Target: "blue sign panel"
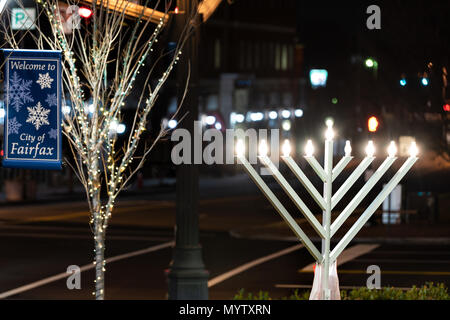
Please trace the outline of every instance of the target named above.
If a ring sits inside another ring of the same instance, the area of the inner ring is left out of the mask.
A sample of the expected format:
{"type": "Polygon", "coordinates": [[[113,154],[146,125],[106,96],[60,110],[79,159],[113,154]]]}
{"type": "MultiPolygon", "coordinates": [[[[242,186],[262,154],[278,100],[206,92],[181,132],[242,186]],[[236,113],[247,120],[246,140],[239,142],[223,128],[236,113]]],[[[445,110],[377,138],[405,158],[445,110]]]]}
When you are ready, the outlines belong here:
{"type": "Polygon", "coordinates": [[[2,163],[4,167],[39,169],[61,169],[61,83],[61,51],[31,50],[15,50],[3,49],[4,73],[5,111],[4,134],[4,157],[2,163]]]}

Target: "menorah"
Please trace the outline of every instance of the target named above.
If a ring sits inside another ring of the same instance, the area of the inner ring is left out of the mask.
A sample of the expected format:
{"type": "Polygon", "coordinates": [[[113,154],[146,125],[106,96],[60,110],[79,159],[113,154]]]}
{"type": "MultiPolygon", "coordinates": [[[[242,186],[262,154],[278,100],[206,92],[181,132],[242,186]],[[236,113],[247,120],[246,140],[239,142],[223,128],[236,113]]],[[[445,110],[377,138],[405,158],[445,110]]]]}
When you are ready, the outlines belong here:
{"type": "Polygon", "coordinates": [[[333,236],[371,190],[392,165],[396,159],[397,150],[395,142],[391,142],[388,148],[388,156],[332,223],[331,220],[331,212],[352,186],[375,159],[374,155],[375,149],[373,142],[369,141],[365,150],[367,155],[334,194],[332,194],[332,183],[352,159],[350,141],[346,141],[344,151],[346,155],[333,167],[333,122],[329,120],[326,124],[324,163],[323,168],[313,155],[314,149],[311,139],[307,141],[304,158],[323,182],[324,186],[322,196],[290,155],[291,151],[289,140],[285,140],[282,147],[283,156],[281,158],[305,188],[319,206],[323,212],[322,225],[317,219],[312,212],[290,185],[267,155],[268,147],[266,141],[262,140],[259,146],[259,160],[270,172],[313,228],[322,239],[322,247],[320,252],[275,195],[248,161],[244,155],[245,147],[243,140],[239,139],[236,145],[237,158],[255,183],[320,266],[322,265],[321,298],[325,300],[331,300],[331,293],[329,287],[329,271],[330,267],[386,198],[411,168],[417,160],[418,150],[415,141],[411,144],[409,157],[357,220],[331,251],[330,242],[333,236]]]}

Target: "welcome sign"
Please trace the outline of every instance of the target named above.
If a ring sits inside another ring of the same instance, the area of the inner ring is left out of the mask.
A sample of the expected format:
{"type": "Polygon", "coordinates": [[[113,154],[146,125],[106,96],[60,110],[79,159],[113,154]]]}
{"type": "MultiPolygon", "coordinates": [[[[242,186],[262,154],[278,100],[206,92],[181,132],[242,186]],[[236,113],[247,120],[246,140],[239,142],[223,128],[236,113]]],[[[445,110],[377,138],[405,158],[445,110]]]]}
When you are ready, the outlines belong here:
{"type": "Polygon", "coordinates": [[[4,141],[4,157],[2,163],[4,167],[39,169],[61,169],[61,55],[61,51],[31,50],[17,50],[3,49],[4,74],[5,110],[4,141]]]}

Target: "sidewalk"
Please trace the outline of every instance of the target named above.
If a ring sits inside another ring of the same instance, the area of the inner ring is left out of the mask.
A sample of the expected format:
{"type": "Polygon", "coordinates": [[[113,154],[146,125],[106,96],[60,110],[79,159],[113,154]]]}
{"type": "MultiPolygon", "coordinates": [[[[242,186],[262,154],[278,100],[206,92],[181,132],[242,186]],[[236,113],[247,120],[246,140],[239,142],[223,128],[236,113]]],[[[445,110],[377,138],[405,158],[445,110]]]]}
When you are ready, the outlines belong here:
{"type": "MultiPolygon", "coordinates": [[[[45,186],[39,185],[35,199],[16,201],[7,201],[4,192],[0,192],[0,206],[4,207],[7,206],[18,206],[38,204],[43,204],[65,202],[73,202],[78,201],[82,202],[86,201],[86,194],[84,188],[81,186],[75,186],[70,193],[67,188],[50,188],[45,186]]],[[[122,191],[120,197],[122,198],[159,193],[170,193],[175,191],[175,179],[150,179],[144,180],[142,188],[137,188],[132,185],[122,191]]]]}

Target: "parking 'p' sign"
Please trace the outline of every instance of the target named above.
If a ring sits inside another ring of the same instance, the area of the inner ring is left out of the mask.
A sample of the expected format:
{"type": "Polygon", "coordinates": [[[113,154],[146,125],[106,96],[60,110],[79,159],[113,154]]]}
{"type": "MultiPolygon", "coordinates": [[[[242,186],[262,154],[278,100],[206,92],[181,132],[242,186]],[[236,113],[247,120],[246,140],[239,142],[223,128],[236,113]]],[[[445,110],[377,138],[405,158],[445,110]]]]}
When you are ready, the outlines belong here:
{"type": "Polygon", "coordinates": [[[35,23],[34,22],[36,19],[36,9],[34,8],[12,8],[11,13],[11,26],[12,30],[24,30],[35,29],[36,27],[35,23]]]}
{"type": "Polygon", "coordinates": [[[2,163],[4,167],[39,169],[61,169],[61,51],[33,50],[17,50],[3,49],[4,70],[5,112],[4,139],[4,157],[2,163]]]}

